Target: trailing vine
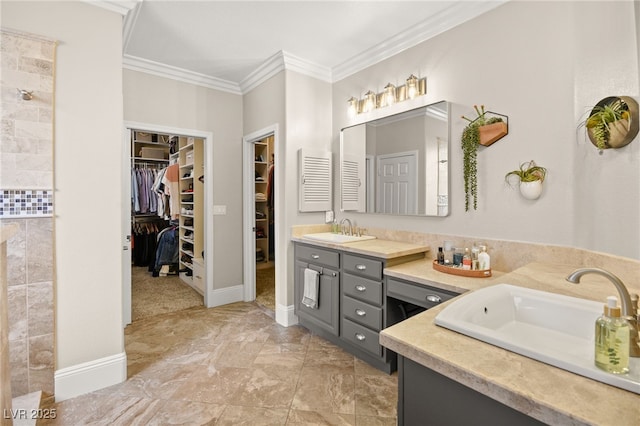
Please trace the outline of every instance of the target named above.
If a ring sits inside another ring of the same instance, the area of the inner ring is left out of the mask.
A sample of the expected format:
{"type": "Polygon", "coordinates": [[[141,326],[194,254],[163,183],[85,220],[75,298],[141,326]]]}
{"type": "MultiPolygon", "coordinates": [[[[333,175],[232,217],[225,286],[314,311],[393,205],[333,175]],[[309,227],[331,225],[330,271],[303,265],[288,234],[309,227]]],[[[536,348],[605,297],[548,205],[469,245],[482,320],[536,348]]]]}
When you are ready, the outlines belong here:
{"type": "Polygon", "coordinates": [[[469,211],[471,200],[473,203],[473,209],[477,211],[477,148],[480,143],[480,136],[479,127],[490,124],[503,121],[501,117],[493,117],[486,119],[486,113],[484,105],[479,106],[473,105],[478,117],[472,120],[464,116],[461,117],[469,122],[462,133],[461,142],[463,153],[463,173],[465,197],[465,211],[469,211]]]}
{"type": "Polygon", "coordinates": [[[470,199],[473,199],[473,209],[477,210],[477,147],[479,143],[479,133],[478,129],[479,125],[477,122],[472,122],[463,130],[462,137],[463,163],[464,167],[463,174],[464,182],[465,204],[465,211],[469,210],[470,199]]]}

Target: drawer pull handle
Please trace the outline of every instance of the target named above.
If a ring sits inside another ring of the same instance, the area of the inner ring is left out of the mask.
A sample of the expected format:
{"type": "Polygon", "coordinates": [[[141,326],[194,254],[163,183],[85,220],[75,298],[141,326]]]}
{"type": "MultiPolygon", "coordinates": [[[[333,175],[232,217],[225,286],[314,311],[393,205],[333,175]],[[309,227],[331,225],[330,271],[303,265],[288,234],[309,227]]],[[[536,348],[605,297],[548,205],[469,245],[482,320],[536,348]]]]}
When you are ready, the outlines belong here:
{"type": "Polygon", "coordinates": [[[361,317],[366,316],[366,311],[365,311],[361,309],[356,309],[355,311],[356,315],[361,316],[361,317]]]}
{"type": "Polygon", "coordinates": [[[366,270],[366,265],[361,264],[357,264],[359,265],[356,265],[356,269],[360,270],[361,271],[366,270]]]}
{"type": "Polygon", "coordinates": [[[363,285],[356,285],[355,288],[357,291],[362,292],[366,291],[366,287],[363,285]]]}
{"type": "Polygon", "coordinates": [[[311,258],[315,259],[319,259],[321,257],[317,254],[311,254],[311,258]]]}
{"type": "Polygon", "coordinates": [[[364,341],[366,338],[366,336],[360,333],[355,333],[355,336],[358,341],[364,341]]]}
{"type": "Polygon", "coordinates": [[[442,300],[440,296],[436,295],[428,295],[427,297],[426,295],[426,300],[427,300],[434,303],[440,303],[442,300]]]}

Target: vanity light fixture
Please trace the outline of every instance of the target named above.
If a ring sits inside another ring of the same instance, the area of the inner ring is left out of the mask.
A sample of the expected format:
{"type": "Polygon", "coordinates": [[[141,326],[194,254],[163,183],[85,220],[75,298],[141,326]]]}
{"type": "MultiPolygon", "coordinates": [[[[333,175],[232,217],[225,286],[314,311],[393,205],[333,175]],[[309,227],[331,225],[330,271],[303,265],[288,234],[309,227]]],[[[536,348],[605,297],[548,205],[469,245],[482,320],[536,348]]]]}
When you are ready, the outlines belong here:
{"type": "Polygon", "coordinates": [[[376,99],[376,94],[370,90],[364,94],[364,101],[362,109],[362,112],[368,112],[373,111],[376,107],[377,106],[376,99]]]}
{"type": "Polygon", "coordinates": [[[33,98],[33,91],[28,91],[24,89],[20,89],[18,88],[17,90],[21,99],[26,101],[34,99],[33,98]]]}
{"type": "Polygon", "coordinates": [[[348,101],[348,116],[353,117],[359,113],[359,101],[356,97],[351,97],[348,101]]]}
{"type": "Polygon", "coordinates": [[[409,78],[408,77],[406,81],[407,93],[408,98],[412,99],[416,97],[418,93],[418,80],[416,76],[412,74],[411,74],[409,78]]]}
{"type": "Polygon", "coordinates": [[[348,113],[349,117],[353,117],[358,114],[370,112],[377,108],[389,106],[402,102],[408,99],[412,99],[426,94],[426,78],[419,78],[412,74],[407,78],[406,84],[396,87],[393,83],[388,83],[380,93],[375,93],[371,90],[367,91],[361,99],[353,97],[348,99],[348,113]]]}
{"type": "Polygon", "coordinates": [[[384,88],[383,98],[383,102],[385,106],[389,106],[394,104],[396,101],[396,88],[392,83],[388,83],[384,88]]]}

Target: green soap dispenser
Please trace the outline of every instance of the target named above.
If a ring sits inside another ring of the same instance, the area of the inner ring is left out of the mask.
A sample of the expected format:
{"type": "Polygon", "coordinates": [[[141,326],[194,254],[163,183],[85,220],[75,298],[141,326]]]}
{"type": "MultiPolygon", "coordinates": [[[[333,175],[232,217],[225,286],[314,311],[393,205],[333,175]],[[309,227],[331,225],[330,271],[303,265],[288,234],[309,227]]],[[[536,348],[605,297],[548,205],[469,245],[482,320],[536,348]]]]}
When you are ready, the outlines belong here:
{"type": "Polygon", "coordinates": [[[608,296],[603,315],[596,320],[595,329],[595,365],[601,369],[614,374],[624,374],[629,372],[629,365],[630,326],[626,320],[620,317],[620,309],[617,305],[617,298],[613,296],[608,296]]]}

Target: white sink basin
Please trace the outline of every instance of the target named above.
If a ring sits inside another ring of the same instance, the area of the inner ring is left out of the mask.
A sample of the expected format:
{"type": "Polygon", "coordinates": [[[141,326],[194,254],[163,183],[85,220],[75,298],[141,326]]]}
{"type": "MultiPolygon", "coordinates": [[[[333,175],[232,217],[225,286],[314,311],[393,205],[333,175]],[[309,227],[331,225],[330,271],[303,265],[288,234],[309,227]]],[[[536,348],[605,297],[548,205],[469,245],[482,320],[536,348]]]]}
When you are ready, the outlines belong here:
{"type": "Polygon", "coordinates": [[[598,381],[640,394],[640,358],[630,358],[629,373],[622,375],[611,374],[597,368],[594,363],[595,320],[602,314],[604,303],[597,302],[505,284],[499,284],[463,295],[444,308],[435,318],[436,324],[488,343],[598,381]]]}
{"type": "Polygon", "coordinates": [[[373,236],[354,236],[350,235],[336,234],[330,232],[321,233],[309,234],[302,235],[302,237],[313,240],[339,244],[349,243],[370,240],[377,238],[373,236]]]}

